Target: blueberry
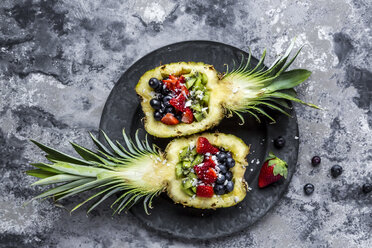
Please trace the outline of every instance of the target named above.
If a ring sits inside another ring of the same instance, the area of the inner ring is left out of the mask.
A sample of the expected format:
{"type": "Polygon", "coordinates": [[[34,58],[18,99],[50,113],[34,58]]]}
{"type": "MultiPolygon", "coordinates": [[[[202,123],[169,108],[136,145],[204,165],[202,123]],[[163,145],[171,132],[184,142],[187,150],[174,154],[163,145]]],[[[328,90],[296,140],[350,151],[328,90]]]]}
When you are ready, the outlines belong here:
{"type": "Polygon", "coordinates": [[[161,108],[161,103],[158,99],[154,98],[150,100],[150,104],[152,107],[153,108],[157,110],[161,108]]]}
{"type": "Polygon", "coordinates": [[[223,163],[226,159],[226,154],[224,152],[220,152],[217,154],[217,158],[219,162],[223,163]]]}
{"type": "Polygon", "coordinates": [[[224,185],[217,184],[216,186],[215,184],[214,191],[216,195],[223,195],[225,193],[225,189],[224,185]]]}
{"type": "Polygon", "coordinates": [[[227,152],[226,155],[227,159],[228,158],[230,157],[231,159],[232,155],[231,152],[227,152]]]}
{"type": "Polygon", "coordinates": [[[163,95],[167,95],[171,93],[171,92],[167,87],[163,86],[161,92],[163,95]]]}
{"type": "Polygon", "coordinates": [[[235,166],[235,160],[233,158],[229,157],[226,159],[226,164],[228,168],[231,168],[235,166]]]}
{"type": "Polygon", "coordinates": [[[341,175],[343,171],[342,167],[339,165],[334,165],[333,167],[332,165],[331,172],[332,177],[336,178],[337,177],[341,175]]]}
{"type": "Polygon", "coordinates": [[[230,181],[233,177],[233,175],[231,171],[227,171],[225,175],[226,180],[230,181]]]}
{"type": "Polygon", "coordinates": [[[321,158],[318,156],[314,156],[311,161],[312,165],[315,166],[319,165],[321,162],[321,158]]]}
{"type": "Polygon", "coordinates": [[[180,113],[176,113],[175,116],[178,120],[180,123],[182,120],[182,114],[180,113]]]}
{"type": "Polygon", "coordinates": [[[164,97],[163,100],[163,104],[168,107],[172,105],[168,102],[173,98],[173,97],[169,95],[168,95],[164,97]]]}
{"type": "Polygon", "coordinates": [[[274,140],[274,146],[279,149],[284,147],[285,145],[285,139],[281,136],[278,137],[278,138],[274,140]]]}
{"type": "Polygon", "coordinates": [[[161,84],[160,82],[157,78],[151,78],[149,81],[149,86],[154,89],[159,88],[157,87],[161,84]]]}
{"type": "Polygon", "coordinates": [[[174,113],[174,108],[172,107],[166,107],[164,111],[166,113],[174,113]]]}
{"type": "Polygon", "coordinates": [[[310,183],[306,184],[304,187],[304,191],[306,195],[309,195],[313,193],[315,188],[314,189],[314,185],[310,183]]]}
{"type": "Polygon", "coordinates": [[[228,181],[228,182],[225,187],[227,192],[229,192],[233,191],[234,187],[234,183],[232,181],[228,181]]]}
{"type": "Polygon", "coordinates": [[[372,184],[370,183],[365,183],[362,187],[363,194],[364,193],[366,194],[372,192],[372,184]]]}
{"type": "Polygon", "coordinates": [[[225,150],[222,146],[220,149],[219,147],[220,152],[225,152],[225,150]]]}
{"type": "Polygon", "coordinates": [[[156,111],[155,110],[154,115],[155,120],[160,121],[162,118],[162,113],[158,112],[160,111],[156,111]]]}
{"type": "Polygon", "coordinates": [[[216,180],[216,183],[219,184],[223,184],[224,183],[226,179],[225,180],[225,175],[221,174],[219,174],[216,180]]]}
{"type": "Polygon", "coordinates": [[[225,174],[227,171],[227,169],[225,165],[224,164],[220,164],[219,166],[218,164],[219,170],[220,168],[221,173],[225,174]]]}

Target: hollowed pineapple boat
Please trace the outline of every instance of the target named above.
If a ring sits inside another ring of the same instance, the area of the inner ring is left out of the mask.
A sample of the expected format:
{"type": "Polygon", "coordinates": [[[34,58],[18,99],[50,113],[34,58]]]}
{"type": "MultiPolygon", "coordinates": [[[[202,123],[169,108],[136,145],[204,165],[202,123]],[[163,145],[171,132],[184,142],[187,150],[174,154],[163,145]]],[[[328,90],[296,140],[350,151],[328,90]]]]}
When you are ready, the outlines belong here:
{"type": "Polygon", "coordinates": [[[180,62],[163,65],[146,72],[140,79],[136,87],[136,92],[140,96],[142,108],[145,115],[145,129],[149,134],[159,137],[171,137],[188,135],[200,132],[215,126],[227,115],[236,114],[245,122],[241,113],[249,113],[260,121],[259,115],[265,116],[273,122],[276,122],[265,110],[263,106],[276,110],[288,115],[284,109],[289,107],[287,100],[293,101],[317,108],[315,105],[306,103],[297,98],[293,88],[303,82],[310,76],[311,72],[303,69],[298,69],[286,71],[296,58],[301,49],[299,49],[293,58],[289,60],[289,56],[294,45],[293,41],[285,54],[277,59],[269,68],[264,67],[265,51],[257,65],[253,69],[250,64],[251,60],[251,54],[245,63],[244,57],[239,67],[230,72],[223,74],[218,73],[213,66],[200,62],[180,62]]]}
{"type": "Polygon", "coordinates": [[[45,185],[54,184],[53,188],[39,195],[33,199],[53,197],[56,201],[90,190],[96,190],[95,194],[76,206],[72,211],[78,208],[89,201],[97,199],[89,208],[88,213],[110,196],[121,194],[111,206],[115,209],[115,213],[128,209],[141,200],[147,214],[153,198],[165,190],[169,197],[176,203],[195,208],[210,209],[228,207],[232,206],[243,200],[246,195],[248,186],[244,179],[245,166],[247,166],[246,157],[250,148],[240,139],[232,135],[219,133],[206,133],[185,138],[176,139],[170,142],[163,153],[155,146],[150,146],[147,139],[140,141],[136,132],[135,142],[129,139],[123,130],[125,145],[113,141],[103,132],[108,148],[91,135],[93,141],[99,150],[95,152],[74,143],[71,145],[82,158],[76,158],[34,141],[37,146],[47,153],[46,158],[52,163],[34,163],[35,169],[26,172],[30,175],[41,179],[32,185],[45,185]]]}

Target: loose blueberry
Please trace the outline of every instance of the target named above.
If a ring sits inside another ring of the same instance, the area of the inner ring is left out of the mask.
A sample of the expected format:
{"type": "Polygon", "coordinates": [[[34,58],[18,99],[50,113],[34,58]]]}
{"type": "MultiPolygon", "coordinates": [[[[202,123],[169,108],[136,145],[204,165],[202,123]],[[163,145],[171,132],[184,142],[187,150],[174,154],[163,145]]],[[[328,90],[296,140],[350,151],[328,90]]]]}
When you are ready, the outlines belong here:
{"type": "Polygon", "coordinates": [[[372,192],[372,184],[370,183],[365,183],[362,187],[363,194],[364,193],[366,194],[372,192]]]}
{"type": "Polygon", "coordinates": [[[226,159],[226,154],[225,153],[220,151],[217,155],[217,158],[220,163],[223,163],[226,159]]]}
{"type": "Polygon", "coordinates": [[[332,165],[331,172],[332,177],[336,178],[337,177],[341,175],[343,171],[343,168],[339,165],[334,165],[333,167],[332,165]]]}
{"type": "Polygon", "coordinates": [[[152,107],[153,108],[157,110],[161,108],[161,103],[158,99],[154,98],[150,100],[150,104],[152,107]]]}
{"type": "Polygon", "coordinates": [[[154,114],[154,119],[158,121],[160,121],[162,118],[162,113],[158,112],[160,111],[155,111],[154,114]]]}
{"type": "Polygon", "coordinates": [[[281,136],[278,137],[278,138],[274,140],[274,146],[279,149],[284,147],[285,145],[285,139],[281,136]]]}
{"type": "Polygon", "coordinates": [[[233,175],[231,171],[227,171],[225,175],[226,180],[228,180],[228,181],[232,180],[233,176],[233,175]]]}
{"type": "Polygon", "coordinates": [[[163,100],[163,104],[168,107],[172,105],[168,102],[173,98],[173,97],[169,95],[168,95],[164,97],[163,100]]]}
{"type": "Polygon", "coordinates": [[[151,78],[149,81],[149,86],[154,89],[159,88],[157,87],[161,84],[160,82],[157,78],[151,78]]]}
{"type": "Polygon", "coordinates": [[[226,191],[229,192],[233,191],[234,187],[234,183],[232,181],[228,181],[228,183],[226,185],[226,191]]]}
{"type": "Polygon", "coordinates": [[[224,164],[220,164],[219,166],[218,164],[219,170],[220,168],[221,173],[225,174],[227,171],[227,169],[225,165],[224,164]]]}
{"type": "Polygon", "coordinates": [[[225,175],[221,174],[219,174],[216,180],[216,183],[219,184],[223,184],[225,181],[226,180],[225,175]]]}
{"type": "Polygon", "coordinates": [[[312,165],[315,166],[319,165],[321,162],[321,158],[318,156],[314,156],[311,161],[312,165]]]}
{"type": "Polygon", "coordinates": [[[313,193],[315,188],[314,189],[314,185],[310,183],[306,184],[304,187],[304,191],[306,195],[309,195],[313,193]]]}
{"type": "Polygon", "coordinates": [[[228,168],[231,168],[235,166],[235,160],[233,158],[229,157],[226,159],[226,164],[228,168]]]}
{"type": "Polygon", "coordinates": [[[216,195],[223,195],[225,193],[225,189],[224,185],[217,184],[216,186],[215,184],[214,191],[216,195]]]}

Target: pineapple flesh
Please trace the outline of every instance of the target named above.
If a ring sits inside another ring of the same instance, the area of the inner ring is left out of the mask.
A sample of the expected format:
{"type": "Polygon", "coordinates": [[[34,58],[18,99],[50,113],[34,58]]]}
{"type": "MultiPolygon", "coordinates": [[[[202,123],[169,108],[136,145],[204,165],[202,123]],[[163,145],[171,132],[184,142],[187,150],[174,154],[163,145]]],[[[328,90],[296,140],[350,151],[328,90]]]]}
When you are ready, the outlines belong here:
{"type": "Polygon", "coordinates": [[[275,120],[265,111],[265,107],[275,110],[287,115],[289,114],[283,109],[290,108],[287,102],[288,100],[298,102],[315,108],[319,108],[312,104],[306,103],[297,98],[293,88],[303,82],[310,76],[311,72],[303,69],[298,69],[286,71],[293,62],[299,53],[301,49],[289,61],[289,56],[294,45],[293,41],[290,46],[283,56],[279,57],[269,68],[264,67],[265,51],[256,67],[252,68],[250,62],[251,56],[246,60],[243,58],[239,67],[229,72],[228,69],[225,74],[221,74],[216,71],[212,65],[205,64],[201,62],[180,62],[163,65],[146,72],[140,79],[136,87],[136,92],[140,96],[141,100],[142,109],[145,115],[144,123],[146,131],[152,135],[158,137],[172,137],[183,136],[193,134],[207,130],[217,125],[226,116],[231,116],[232,113],[237,114],[244,123],[241,113],[249,113],[259,121],[261,116],[265,116],[275,123],[275,120]],[[149,86],[149,80],[153,78],[162,80],[170,75],[179,76],[190,73],[194,72],[206,75],[207,79],[206,88],[210,95],[208,106],[209,111],[201,121],[195,121],[189,124],[180,122],[179,124],[173,125],[164,124],[154,118],[154,109],[150,104],[150,100],[155,97],[154,89],[149,86]]]}
{"type": "Polygon", "coordinates": [[[73,143],[74,148],[81,158],[76,158],[34,141],[36,145],[47,153],[46,158],[52,163],[34,163],[35,169],[26,172],[30,175],[41,179],[32,185],[53,185],[53,188],[32,199],[42,199],[52,197],[57,201],[80,193],[89,190],[99,190],[94,194],[71,210],[73,211],[90,201],[97,200],[88,208],[88,213],[110,196],[120,194],[111,206],[115,211],[119,213],[130,208],[139,201],[143,201],[143,205],[146,212],[152,207],[152,199],[162,192],[167,192],[168,196],[176,203],[191,207],[203,209],[213,209],[233,206],[245,198],[248,186],[244,179],[244,174],[247,166],[246,157],[249,152],[249,147],[240,139],[232,135],[219,133],[205,133],[187,138],[181,138],[171,141],[163,153],[155,146],[148,145],[147,139],[140,141],[137,133],[134,141],[128,138],[123,129],[124,145],[113,141],[103,133],[108,146],[104,145],[91,134],[91,138],[99,150],[93,151],[73,143]],[[176,166],[180,161],[179,152],[185,147],[196,144],[199,137],[207,138],[212,145],[223,148],[231,153],[236,164],[231,170],[233,176],[234,188],[231,192],[207,198],[195,195],[189,196],[182,188],[182,180],[176,177],[176,166]]]}

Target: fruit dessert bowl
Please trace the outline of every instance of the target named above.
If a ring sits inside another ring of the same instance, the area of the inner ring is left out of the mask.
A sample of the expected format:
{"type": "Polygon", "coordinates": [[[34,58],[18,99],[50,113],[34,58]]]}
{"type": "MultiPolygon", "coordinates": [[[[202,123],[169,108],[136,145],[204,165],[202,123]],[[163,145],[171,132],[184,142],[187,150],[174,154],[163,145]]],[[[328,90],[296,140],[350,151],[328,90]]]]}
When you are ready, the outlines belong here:
{"type": "Polygon", "coordinates": [[[118,142],[114,142],[104,133],[105,140],[108,145],[108,148],[91,135],[92,139],[98,150],[93,151],[74,143],[70,143],[81,158],[76,158],[34,141],[36,145],[47,153],[46,158],[52,163],[37,163],[31,164],[37,168],[26,172],[30,175],[41,179],[32,185],[45,185],[54,184],[53,188],[39,195],[34,199],[53,197],[58,201],[88,190],[99,190],[95,194],[76,206],[73,211],[92,200],[96,199],[87,212],[91,211],[107,198],[115,194],[121,195],[113,203],[114,213],[129,209],[142,199],[145,211],[147,214],[154,197],[165,191],[172,200],[185,206],[203,209],[213,209],[233,206],[245,198],[248,186],[244,179],[244,174],[247,164],[245,160],[250,148],[240,139],[232,135],[217,133],[206,133],[185,138],[175,139],[169,143],[163,154],[156,146],[150,146],[147,140],[141,142],[136,133],[134,143],[123,131],[124,145],[118,142]]]}
{"type": "Polygon", "coordinates": [[[251,54],[246,61],[243,56],[239,67],[229,72],[219,73],[213,66],[200,62],[179,62],[162,65],[143,74],[136,87],[136,92],[140,96],[142,109],[145,115],[144,124],[146,131],[150,134],[157,137],[171,137],[189,135],[209,129],[219,124],[225,116],[230,116],[234,113],[244,122],[243,113],[248,113],[260,121],[260,115],[268,118],[274,123],[274,119],[265,111],[264,107],[289,115],[285,110],[290,108],[287,100],[298,102],[315,108],[319,108],[312,104],[306,103],[296,97],[296,93],[293,88],[303,82],[310,76],[311,72],[304,69],[287,70],[299,53],[300,48],[291,59],[290,55],[295,42],[292,42],[287,51],[268,68],[264,66],[266,50],[256,66],[251,66],[251,54]]]}

